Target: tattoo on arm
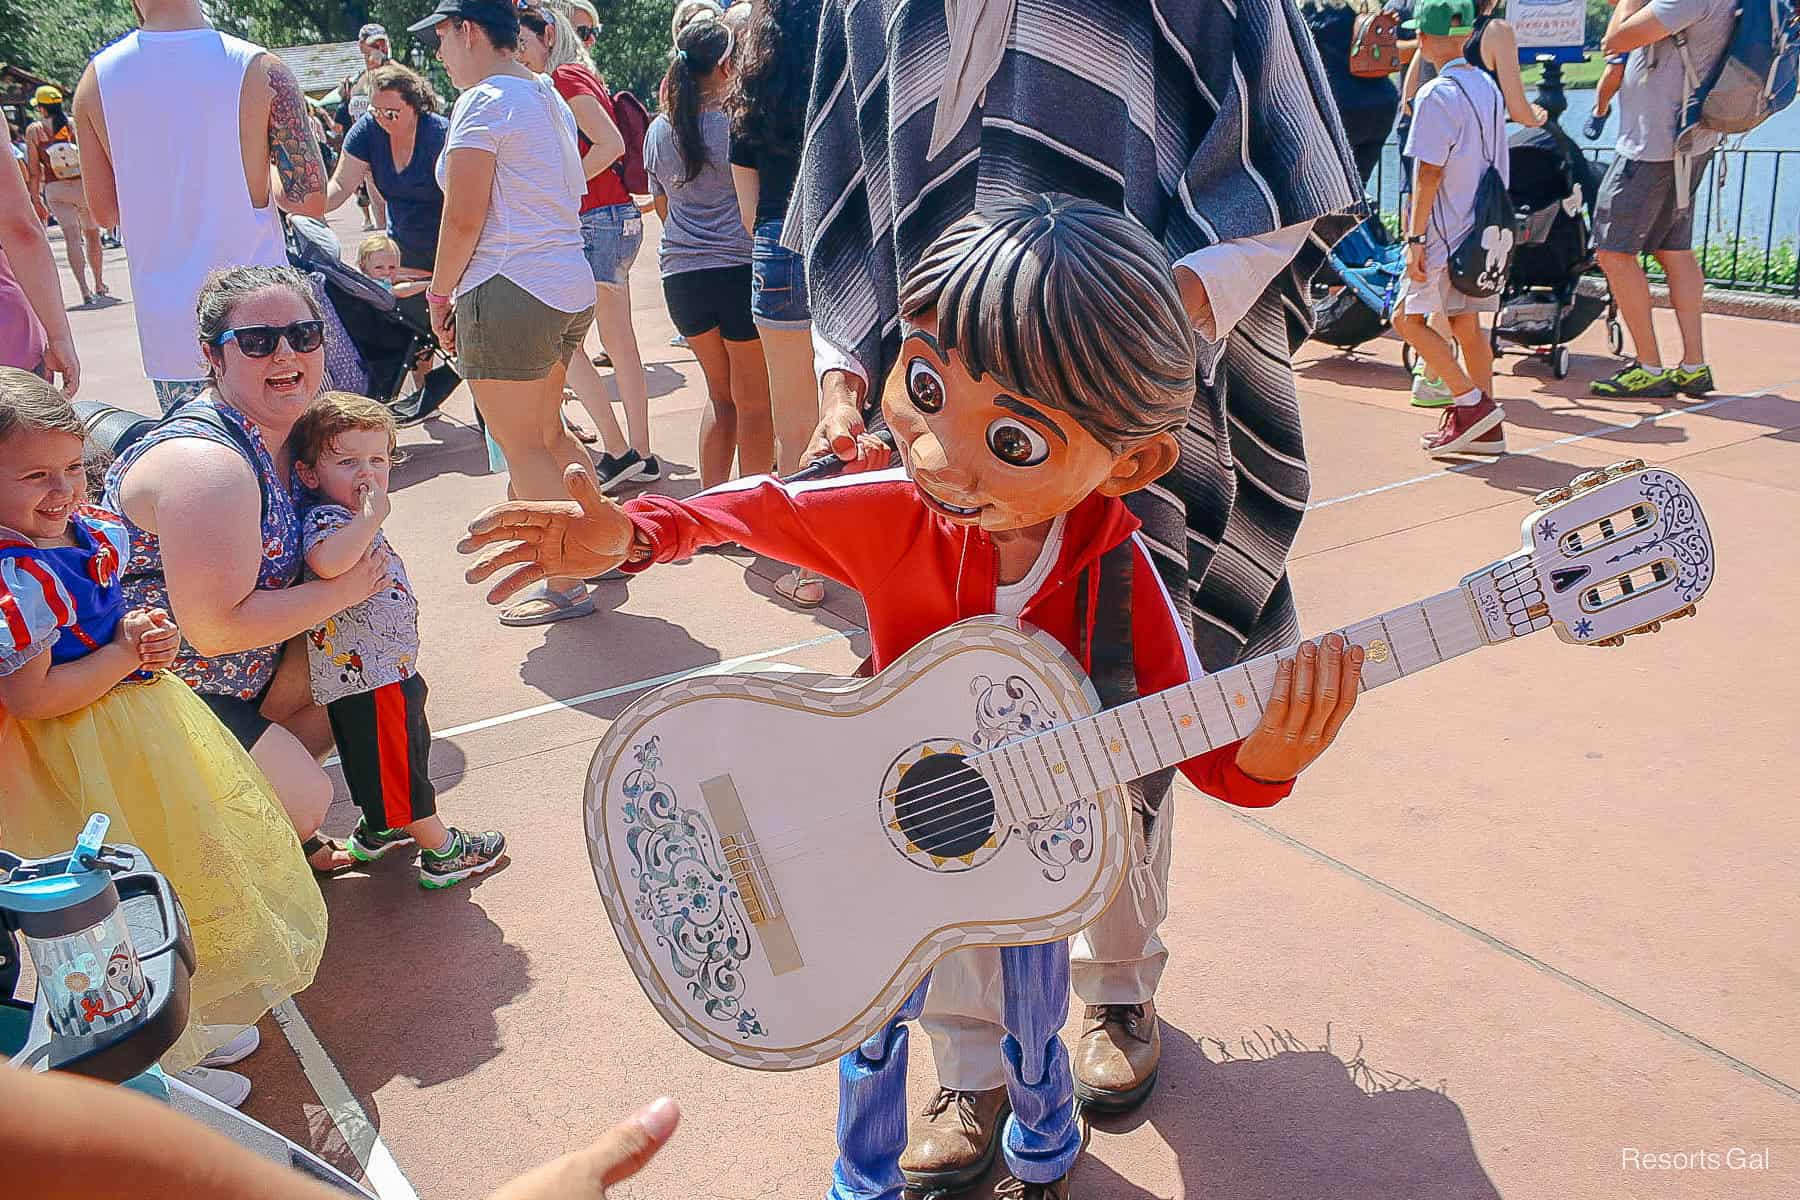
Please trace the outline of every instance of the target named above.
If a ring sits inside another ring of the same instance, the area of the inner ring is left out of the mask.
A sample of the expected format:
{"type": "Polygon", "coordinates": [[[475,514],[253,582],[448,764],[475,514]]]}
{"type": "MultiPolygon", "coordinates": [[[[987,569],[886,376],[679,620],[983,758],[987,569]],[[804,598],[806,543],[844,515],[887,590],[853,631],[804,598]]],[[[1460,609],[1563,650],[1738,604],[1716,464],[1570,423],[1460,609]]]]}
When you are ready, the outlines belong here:
{"type": "Polygon", "coordinates": [[[285,198],[289,204],[301,204],[326,191],[326,179],[322,157],[313,133],[305,99],[290,68],[277,58],[270,65],[269,80],[272,91],[268,128],[270,159],[280,178],[285,198]]]}

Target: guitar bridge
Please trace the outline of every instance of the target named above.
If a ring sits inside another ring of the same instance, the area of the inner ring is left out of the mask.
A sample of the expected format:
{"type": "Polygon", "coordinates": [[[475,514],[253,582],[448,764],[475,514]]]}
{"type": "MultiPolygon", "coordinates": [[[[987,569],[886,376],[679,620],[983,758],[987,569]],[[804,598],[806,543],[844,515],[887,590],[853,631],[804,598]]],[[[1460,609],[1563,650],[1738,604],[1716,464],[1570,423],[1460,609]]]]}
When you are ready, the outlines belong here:
{"type": "Polygon", "coordinates": [[[721,852],[748,919],[756,929],[759,944],[774,976],[800,969],[803,963],[790,927],[780,907],[780,901],[730,775],[722,775],[702,782],[699,789],[720,837],[721,852]]]}

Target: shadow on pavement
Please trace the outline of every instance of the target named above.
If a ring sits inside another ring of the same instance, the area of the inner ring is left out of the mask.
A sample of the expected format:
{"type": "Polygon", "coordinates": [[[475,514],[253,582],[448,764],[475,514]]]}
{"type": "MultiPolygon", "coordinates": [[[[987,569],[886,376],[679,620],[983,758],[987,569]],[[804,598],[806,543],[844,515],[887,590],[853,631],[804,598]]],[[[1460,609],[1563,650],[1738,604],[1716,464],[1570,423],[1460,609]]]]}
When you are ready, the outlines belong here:
{"type": "MultiPolygon", "coordinates": [[[[1358,1056],[1347,1062],[1329,1049],[1306,1048],[1288,1034],[1242,1046],[1242,1054],[1209,1037],[1203,1045],[1165,1022],[1162,1088],[1138,1113],[1094,1122],[1094,1138],[1149,1122],[1177,1155],[1185,1195],[1249,1200],[1498,1200],[1500,1194],[1479,1163],[1462,1110],[1447,1096],[1412,1079],[1372,1069],[1358,1056]]],[[[1152,1195],[1089,1154],[1077,1168],[1075,1183],[1083,1193],[1111,1199],[1152,1195]]]]}
{"type": "MultiPolygon", "coordinates": [[[[626,581],[616,579],[599,582],[592,588],[597,611],[593,616],[542,626],[543,640],[531,648],[519,668],[519,679],[550,697],[563,698],[603,689],[610,685],[714,663],[722,658],[718,650],[693,638],[683,627],[665,619],[617,610],[628,596],[626,581]]],[[[610,720],[639,693],[632,693],[592,706],[583,706],[585,710],[610,720]]]]}

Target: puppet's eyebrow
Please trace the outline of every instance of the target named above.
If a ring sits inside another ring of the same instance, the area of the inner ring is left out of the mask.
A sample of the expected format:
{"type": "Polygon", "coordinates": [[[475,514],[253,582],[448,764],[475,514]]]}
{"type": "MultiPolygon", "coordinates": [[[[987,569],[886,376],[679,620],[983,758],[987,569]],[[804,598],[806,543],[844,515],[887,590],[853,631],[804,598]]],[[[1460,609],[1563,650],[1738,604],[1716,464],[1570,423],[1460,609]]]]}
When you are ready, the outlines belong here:
{"type": "Polygon", "coordinates": [[[992,399],[996,406],[1041,424],[1067,446],[1069,440],[1056,421],[1033,407],[1001,392],[992,399]]]}
{"type": "Polygon", "coordinates": [[[937,339],[923,329],[914,328],[907,333],[906,340],[919,339],[924,341],[932,350],[940,360],[945,360],[945,356],[941,346],[937,339]]]}

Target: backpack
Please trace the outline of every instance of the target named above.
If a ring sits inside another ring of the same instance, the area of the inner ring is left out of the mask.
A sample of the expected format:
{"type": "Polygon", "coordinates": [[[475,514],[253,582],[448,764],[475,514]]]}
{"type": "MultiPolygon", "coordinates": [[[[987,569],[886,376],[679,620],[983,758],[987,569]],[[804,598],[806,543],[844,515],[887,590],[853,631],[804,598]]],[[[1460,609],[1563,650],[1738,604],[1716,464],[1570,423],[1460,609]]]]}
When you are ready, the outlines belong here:
{"type": "Polygon", "coordinates": [[[1795,0],[1742,0],[1736,14],[1733,38],[1708,78],[1701,79],[1690,56],[1684,33],[1672,37],[1681,57],[1689,91],[1678,124],[1678,140],[1695,128],[1729,135],[1748,132],[1794,101],[1800,70],[1800,3],[1795,0]]]}
{"type": "Polygon", "coordinates": [[[72,129],[65,127],[55,133],[43,147],[44,158],[53,176],[59,181],[79,178],[82,172],[79,148],[73,139],[72,129]]]}
{"type": "MultiPolygon", "coordinates": [[[[1477,186],[1473,208],[1474,223],[1470,231],[1450,253],[1447,265],[1450,284],[1466,296],[1479,299],[1500,294],[1509,274],[1518,234],[1518,216],[1484,133],[1481,146],[1487,165],[1477,186]]],[[[1453,76],[1446,74],[1439,77],[1455,88],[1480,118],[1473,101],[1453,76]]],[[[1500,126],[1504,128],[1504,111],[1500,115],[1500,126]]],[[[1501,139],[1500,150],[1506,145],[1501,139]]]]}
{"type": "Polygon", "coordinates": [[[1358,14],[1354,22],[1349,53],[1349,68],[1351,75],[1361,78],[1383,78],[1400,70],[1402,65],[1398,49],[1400,16],[1392,11],[1383,10],[1358,14]]]}
{"type": "Polygon", "coordinates": [[[612,93],[614,119],[624,141],[624,153],[614,167],[627,192],[634,195],[648,194],[650,190],[643,154],[645,138],[651,119],[643,103],[628,89],[612,93]]]}

